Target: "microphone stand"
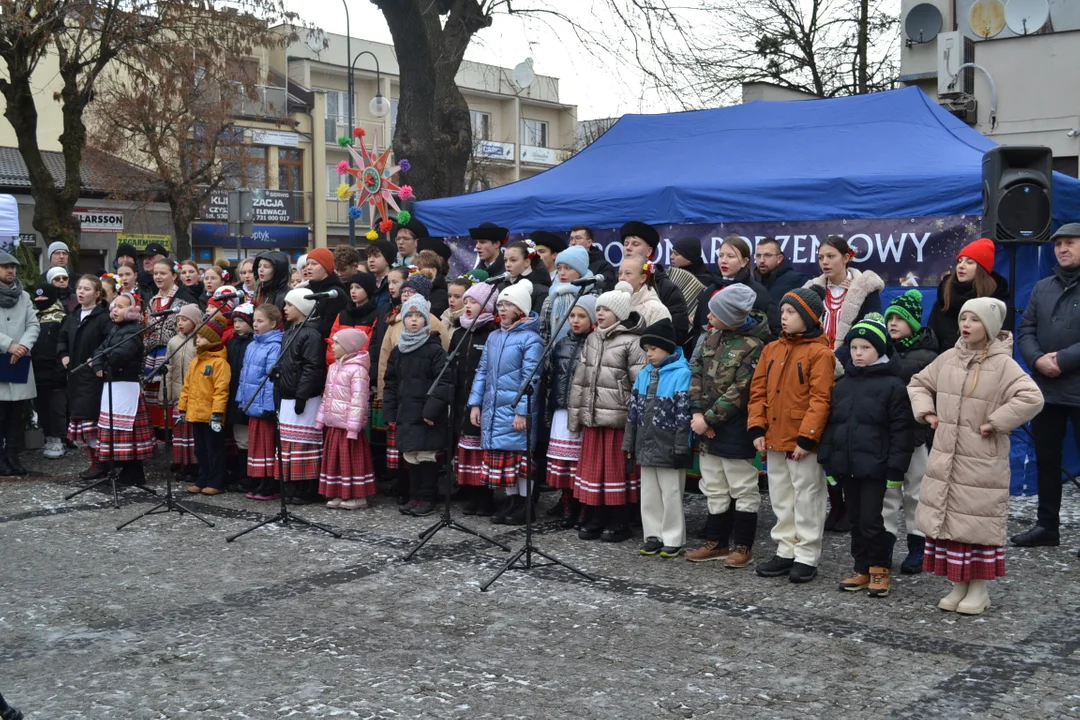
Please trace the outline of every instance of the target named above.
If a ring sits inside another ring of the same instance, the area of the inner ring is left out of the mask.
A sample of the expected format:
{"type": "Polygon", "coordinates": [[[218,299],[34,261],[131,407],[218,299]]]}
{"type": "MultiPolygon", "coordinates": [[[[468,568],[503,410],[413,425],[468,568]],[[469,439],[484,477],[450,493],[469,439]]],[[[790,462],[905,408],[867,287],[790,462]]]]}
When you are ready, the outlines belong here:
{"type": "MultiPolygon", "coordinates": [[[[171,447],[174,427],[169,403],[168,390],[168,383],[165,377],[170,360],[189,342],[193,342],[199,331],[203,327],[216,315],[221,312],[221,306],[215,306],[212,312],[207,314],[187,339],[170,354],[166,357],[161,366],[155,369],[148,379],[156,375],[162,378],[163,405],[165,410],[165,427],[168,443],[171,447]]],[[[146,511],[117,526],[118,531],[135,521],[150,515],[177,512],[181,515],[189,514],[212,528],[214,524],[184,505],[175,498],[173,490],[173,473],[166,474],[166,492],[163,500],[146,511]]]]}
{"type": "MultiPolygon", "coordinates": [[[[64,497],[65,502],[83,493],[108,483],[111,485],[115,510],[120,508],[117,484],[118,474],[115,469],[114,448],[114,410],[112,387],[112,367],[106,363],[105,368],[105,380],[107,388],[109,408],[108,425],[109,470],[105,477],[89,484],[64,497]]],[[[85,368],[92,368],[93,363],[104,358],[107,353],[129,341],[142,338],[148,331],[156,328],[164,323],[168,316],[164,316],[141,330],[138,336],[124,338],[96,351],[88,362],[68,371],[71,375],[85,368]]],[[[141,484],[132,486],[156,496],[156,491],[141,484]]]]}
{"type": "MultiPolygon", "coordinates": [[[[511,551],[510,547],[479,532],[453,519],[451,513],[451,494],[449,486],[444,494],[444,503],[440,519],[418,535],[421,541],[406,553],[402,558],[403,563],[411,560],[416,553],[442,529],[447,528],[471,534],[499,547],[506,552],[511,551]]],[[[427,397],[433,397],[445,373],[456,361],[463,348],[467,346],[474,334],[475,322],[465,333],[448,356],[442,369],[427,391],[427,397]]],[[[448,408],[449,427],[445,463],[448,478],[452,476],[452,467],[454,454],[453,439],[453,430],[457,419],[455,415],[456,400],[452,383],[448,408]]],[[[499,287],[499,283],[492,283],[483,305],[487,306],[489,301],[499,287]]]]}
{"type": "MultiPolygon", "coordinates": [[[[292,522],[317,529],[329,534],[336,538],[342,538],[341,534],[326,526],[306,520],[290,512],[287,507],[285,493],[285,480],[282,462],[282,452],[279,423],[275,417],[274,429],[275,463],[279,484],[280,508],[277,514],[225,539],[230,543],[242,536],[268,524],[275,522],[279,522],[286,527],[292,522]]],[[[276,371],[280,363],[286,356],[286,352],[299,335],[299,331],[284,344],[277,360],[255,390],[252,397],[241,411],[245,414],[260,394],[265,384],[276,371]]],[[[318,303],[312,314],[304,319],[300,324],[300,328],[304,327],[312,320],[317,319],[318,303]]]]}
{"type": "Polygon", "coordinates": [[[524,382],[511,406],[516,407],[524,396],[527,403],[526,426],[526,461],[527,465],[525,506],[526,532],[524,545],[486,582],[480,586],[481,592],[486,592],[494,582],[508,570],[527,570],[555,565],[563,567],[590,581],[596,581],[595,577],[535,547],[532,541],[534,507],[531,499],[533,491],[533,472],[532,397],[535,391],[533,379],[544,365],[559,337],[559,333],[567,321],[570,314],[584,293],[584,286],[575,296],[574,301],[553,333],[538,362],[524,382]],[[543,564],[534,563],[532,557],[534,553],[549,561],[543,564]],[[516,565],[523,557],[525,561],[520,565],[516,565]]]}

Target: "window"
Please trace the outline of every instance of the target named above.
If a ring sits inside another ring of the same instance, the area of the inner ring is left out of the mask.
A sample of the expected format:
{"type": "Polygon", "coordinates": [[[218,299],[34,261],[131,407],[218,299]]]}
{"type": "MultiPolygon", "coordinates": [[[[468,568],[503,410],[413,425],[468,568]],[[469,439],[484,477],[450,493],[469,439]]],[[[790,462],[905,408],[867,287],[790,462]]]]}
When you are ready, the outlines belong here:
{"type": "Polygon", "coordinates": [[[537,147],[548,147],[548,122],[532,119],[522,118],[521,123],[521,145],[537,147]]]}
{"type": "Polygon", "coordinates": [[[487,141],[491,139],[491,117],[490,113],[475,111],[470,111],[470,118],[473,137],[474,141],[480,140],[487,141]]]}
{"type": "Polygon", "coordinates": [[[338,175],[336,165],[328,164],[325,166],[326,172],[327,199],[337,200],[336,189],[343,181],[342,176],[338,175]]]}
{"type": "Polygon", "coordinates": [[[399,100],[393,97],[391,100],[390,125],[390,134],[392,139],[396,133],[396,128],[399,104],[399,100]]]}
{"type": "Polygon", "coordinates": [[[221,148],[223,180],[221,184],[222,189],[267,189],[267,168],[266,147],[247,145],[238,145],[230,147],[221,148]]]}
{"type": "Polygon", "coordinates": [[[346,129],[348,122],[348,95],[347,91],[327,90],[322,90],[326,95],[327,109],[326,107],[325,130],[327,144],[336,144],[339,137],[347,133],[351,133],[351,129],[346,129]]]}
{"type": "Polygon", "coordinates": [[[278,148],[278,190],[298,192],[303,191],[303,150],[287,148],[278,148]]]}

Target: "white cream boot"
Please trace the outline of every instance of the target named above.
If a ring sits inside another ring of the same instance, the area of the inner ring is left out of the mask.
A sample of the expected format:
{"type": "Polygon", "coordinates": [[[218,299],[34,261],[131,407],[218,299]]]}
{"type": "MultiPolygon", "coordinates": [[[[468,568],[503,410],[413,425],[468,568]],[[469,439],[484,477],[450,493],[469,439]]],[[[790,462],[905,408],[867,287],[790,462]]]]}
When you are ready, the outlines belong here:
{"type": "Polygon", "coordinates": [[[966,595],[956,608],[956,612],[967,615],[977,615],[981,614],[990,607],[991,603],[988,594],[988,581],[984,580],[972,580],[968,585],[968,589],[966,595]]]}
{"type": "Polygon", "coordinates": [[[938,602],[938,608],[945,611],[952,612],[956,611],[959,605],[967,595],[968,591],[969,583],[965,582],[954,582],[952,591],[938,602]]]}

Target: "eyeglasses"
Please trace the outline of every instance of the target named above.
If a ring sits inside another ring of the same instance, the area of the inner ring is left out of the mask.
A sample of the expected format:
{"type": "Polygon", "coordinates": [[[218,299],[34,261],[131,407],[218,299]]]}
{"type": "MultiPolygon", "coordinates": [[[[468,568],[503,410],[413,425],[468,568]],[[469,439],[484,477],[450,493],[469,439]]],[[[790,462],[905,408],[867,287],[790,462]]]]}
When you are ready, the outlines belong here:
{"type": "Polygon", "coordinates": [[[778,256],[778,253],[757,253],[755,257],[760,260],[761,259],[770,259],[778,256]]]}

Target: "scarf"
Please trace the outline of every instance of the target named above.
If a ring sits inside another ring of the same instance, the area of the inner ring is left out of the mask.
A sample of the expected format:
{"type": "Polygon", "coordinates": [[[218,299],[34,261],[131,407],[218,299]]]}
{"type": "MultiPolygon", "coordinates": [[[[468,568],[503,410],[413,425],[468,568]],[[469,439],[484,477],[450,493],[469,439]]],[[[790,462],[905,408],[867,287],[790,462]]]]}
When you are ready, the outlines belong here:
{"type": "Polygon", "coordinates": [[[477,318],[471,318],[468,316],[463,314],[459,319],[460,325],[468,330],[473,328],[474,326],[478,328],[483,326],[484,324],[495,321],[492,313],[484,311],[477,318]]]}
{"type": "Polygon", "coordinates": [[[906,350],[909,349],[917,343],[920,339],[922,333],[914,333],[897,341],[897,343],[901,348],[906,350]]]}
{"type": "MultiPolygon", "coordinates": [[[[563,320],[569,313],[571,308],[584,288],[578,288],[569,283],[556,282],[552,284],[549,290],[550,308],[548,327],[552,329],[559,327],[563,320]]],[[[569,332],[569,324],[563,324],[555,340],[563,339],[569,332]]],[[[593,273],[588,270],[585,277],[592,277],[593,273]]]]}
{"type": "Polygon", "coordinates": [[[0,308],[7,309],[13,308],[19,301],[23,293],[23,286],[17,277],[11,286],[0,282],[0,308]]]}
{"type": "Polygon", "coordinates": [[[430,330],[430,326],[427,322],[419,331],[412,332],[404,328],[399,339],[398,348],[400,353],[409,353],[414,351],[426,343],[429,337],[430,330]]]}
{"type": "Polygon", "coordinates": [[[342,317],[350,322],[352,328],[360,325],[361,321],[377,309],[377,305],[373,299],[370,299],[366,302],[359,305],[354,304],[350,301],[348,306],[342,312],[342,317]]]}
{"type": "Polygon", "coordinates": [[[447,309],[442,315],[440,319],[445,327],[452,328],[460,325],[464,315],[464,309],[463,307],[457,310],[447,309]]]}
{"type": "Polygon", "coordinates": [[[1059,265],[1054,267],[1053,272],[1061,281],[1066,287],[1069,287],[1077,282],[1080,277],[1080,267],[1069,269],[1065,269],[1059,265]]]}
{"type": "Polygon", "coordinates": [[[524,316],[513,322],[508,323],[504,321],[500,321],[500,328],[504,331],[509,331],[520,325],[529,319],[529,316],[524,316]]]}

